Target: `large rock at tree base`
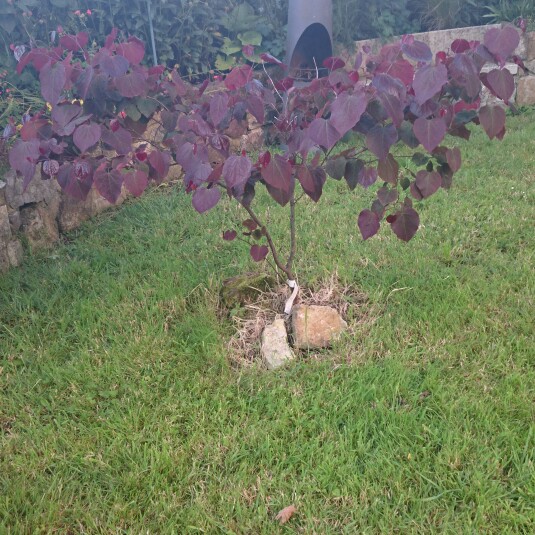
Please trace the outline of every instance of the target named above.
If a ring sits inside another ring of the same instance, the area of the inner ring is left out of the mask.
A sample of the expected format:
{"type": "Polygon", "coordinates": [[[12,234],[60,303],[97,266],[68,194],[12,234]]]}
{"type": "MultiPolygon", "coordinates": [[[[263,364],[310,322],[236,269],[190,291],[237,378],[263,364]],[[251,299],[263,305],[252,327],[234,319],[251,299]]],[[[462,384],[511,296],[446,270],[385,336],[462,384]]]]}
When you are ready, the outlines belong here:
{"type": "Polygon", "coordinates": [[[266,273],[250,272],[224,280],[220,294],[223,305],[229,309],[254,301],[261,293],[270,289],[275,285],[274,277],[266,273]]]}
{"type": "Polygon", "coordinates": [[[298,305],[293,308],[292,315],[292,327],[293,343],[294,347],[301,349],[312,349],[329,347],[335,339],[339,337],[347,328],[347,323],[343,320],[338,311],[331,307],[314,305],[298,305]]]}
{"type": "Polygon", "coordinates": [[[529,75],[519,79],[518,83],[516,104],[520,106],[529,106],[535,104],[535,75],[529,75]]]}
{"type": "Polygon", "coordinates": [[[273,370],[285,365],[295,359],[295,355],[288,344],[288,337],[284,320],[282,319],[277,319],[270,325],[266,326],[263,332],[261,350],[262,358],[268,369],[273,370]]]}

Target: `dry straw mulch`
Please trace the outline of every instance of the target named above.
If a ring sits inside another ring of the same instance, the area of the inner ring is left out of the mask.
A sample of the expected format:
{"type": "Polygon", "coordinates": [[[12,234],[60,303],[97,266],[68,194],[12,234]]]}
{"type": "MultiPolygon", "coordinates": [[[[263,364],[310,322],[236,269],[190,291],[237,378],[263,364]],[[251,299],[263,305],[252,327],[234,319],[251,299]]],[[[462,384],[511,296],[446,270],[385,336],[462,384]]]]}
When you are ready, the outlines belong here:
{"type": "MultiPolygon", "coordinates": [[[[284,317],[284,308],[286,301],[291,296],[291,289],[286,285],[281,285],[269,291],[262,292],[254,302],[245,304],[240,314],[233,317],[236,332],[229,340],[228,347],[230,358],[233,364],[240,367],[252,366],[260,362],[261,335],[265,327],[279,317],[284,317]]],[[[331,306],[336,309],[349,324],[348,336],[352,336],[358,333],[362,334],[376,321],[376,312],[369,304],[368,296],[353,285],[341,285],[336,274],[320,283],[314,288],[300,287],[295,304],[331,306]]],[[[289,318],[286,318],[288,331],[290,332],[289,318]]]]}

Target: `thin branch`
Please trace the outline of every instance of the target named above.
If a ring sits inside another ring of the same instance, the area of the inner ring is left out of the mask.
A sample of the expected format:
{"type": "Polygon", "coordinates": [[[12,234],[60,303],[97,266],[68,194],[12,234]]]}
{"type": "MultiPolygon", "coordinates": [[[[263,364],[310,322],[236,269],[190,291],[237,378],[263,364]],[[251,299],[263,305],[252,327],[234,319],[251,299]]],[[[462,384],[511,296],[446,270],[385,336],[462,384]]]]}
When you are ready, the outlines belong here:
{"type": "MultiPolygon", "coordinates": [[[[295,209],[296,204],[295,193],[295,178],[293,175],[291,181],[293,182],[291,185],[292,192],[290,200],[290,241],[291,245],[290,252],[286,266],[288,272],[293,272],[293,263],[295,258],[297,246],[296,237],[296,232],[295,209]]],[[[293,281],[293,278],[289,279],[293,281]]]]}
{"type": "Polygon", "coordinates": [[[293,274],[291,270],[286,267],[281,261],[274,243],[272,238],[269,232],[265,226],[254,212],[251,207],[246,205],[242,202],[238,200],[240,204],[247,212],[251,218],[262,230],[265,236],[272,254],[274,262],[280,271],[286,275],[289,280],[294,280],[293,274]]]}

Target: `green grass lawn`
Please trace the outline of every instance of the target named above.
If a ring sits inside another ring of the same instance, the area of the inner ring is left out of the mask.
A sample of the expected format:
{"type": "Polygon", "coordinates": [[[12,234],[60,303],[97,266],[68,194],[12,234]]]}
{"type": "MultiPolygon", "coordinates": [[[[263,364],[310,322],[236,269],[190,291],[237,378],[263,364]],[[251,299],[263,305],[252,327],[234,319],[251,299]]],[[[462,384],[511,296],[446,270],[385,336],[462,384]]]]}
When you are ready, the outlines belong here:
{"type": "MultiPolygon", "coordinates": [[[[471,147],[460,141],[465,163],[451,192],[440,192],[421,207],[422,230],[409,245],[398,241],[387,228],[369,242],[361,242],[356,222],[359,211],[368,206],[374,191],[346,193],[343,184],[332,181],[318,206],[307,201],[298,206],[301,239],[297,268],[301,281],[315,283],[336,270],[342,282],[355,284],[366,293],[377,320],[318,357],[304,357],[283,371],[268,373],[256,368],[237,370],[229,366],[225,347],[233,328],[216,313],[217,292],[223,278],[252,268],[242,244],[223,242],[219,236],[239,215],[230,202],[201,217],[192,211],[189,198],[171,188],[154,192],[88,224],[53,251],[28,258],[22,268],[0,278],[0,534],[279,533],[334,534],[383,533],[535,533],[535,355],[534,320],[535,112],[509,119],[510,131],[502,143],[490,141],[478,132],[471,147]],[[299,511],[284,528],[273,520],[278,511],[293,502],[299,511]]],[[[259,211],[273,223],[276,238],[287,233],[280,211],[262,198],[259,211]]]]}

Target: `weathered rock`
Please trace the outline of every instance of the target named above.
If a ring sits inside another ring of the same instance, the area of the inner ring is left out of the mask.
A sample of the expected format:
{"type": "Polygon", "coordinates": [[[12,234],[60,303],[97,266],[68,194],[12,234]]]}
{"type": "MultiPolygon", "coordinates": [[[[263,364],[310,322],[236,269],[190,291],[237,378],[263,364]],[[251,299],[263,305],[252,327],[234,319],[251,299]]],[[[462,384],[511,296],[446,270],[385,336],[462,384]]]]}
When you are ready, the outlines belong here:
{"type": "Polygon", "coordinates": [[[251,302],[261,293],[274,286],[275,282],[274,277],[266,273],[260,273],[254,272],[252,273],[247,273],[233,277],[224,281],[221,291],[221,299],[224,306],[229,309],[251,302]]]}
{"type": "Polygon", "coordinates": [[[535,32],[531,31],[526,34],[526,56],[528,60],[532,60],[535,59],[535,32]]]}
{"type": "Polygon", "coordinates": [[[265,327],[262,336],[261,352],[263,360],[269,370],[273,370],[285,365],[295,359],[295,355],[288,344],[288,338],[285,324],[283,319],[276,319],[272,324],[265,327]]]}
{"type": "Polygon", "coordinates": [[[58,224],[61,232],[67,232],[79,227],[81,223],[91,218],[105,210],[115,206],[121,205],[124,201],[127,195],[125,187],[122,191],[117,203],[112,205],[105,199],[92,187],[85,201],[80,201],[66,195],[62,196],[60,209],[58,216],[58,224]]]}
{"type": "Polygon", "coordinates": [[[13,267],[19,266],[21,264],[23,257],[23,248],[21,242],[18,240],[14,240],[7,243],[7,247],[6,248],[7,252],[7,256],[10,264],[13,267]]]}
{"type": "Polygon", "coordinates": [[[1,240],[0,241],[0,273],[4,273],[7,272],[10,267],[10,263],[9,258],[7,253],[7,249],[3,244],[1,240]]]}
{"type": "Polygon", "coordinates": [[[292,330],[294,346],[301,349],[318,348],[322,348],[329,347],[332,343],[341,333],[347,329],[347,324],[335,309],[327,306],[308,305],[296,305],[292,312],[292,330]]]}
{"type": "Polygon", "coordinates": [[[12,235],[11,228],[7,206],[0,206],[0,243],[4,243],[8,241],[12,235]]]}
{"type": "Polygon", "coordinates": [[[516,103],[520,106],[526,105],[526,106],[535,104],[535,75],[529,75],[519,79],[518,84],[516,103]]]}
{"type": "Polygon", "coordinates": [[[27,204],[35,203],[43,201],[50,203],[55,199],[59,199],[60,195],[61,189],[56,180],[42,180],[38,170],[35,176],[30,183],[25,191],[23,191],[23,181],[14,171],[10,171],[4,176],[7,184],[6,191],[6,202],[14,209],[18,208],[27,204]]]}
{"type": "Polygon", "coordinates": [[[56,220],[59,208],[59,197],[48,203],[43,201],[36,203],[21,207],[21,222],[22,220],[21,230],[28,239],[28,241],[32,248],[39,249],[48,248],[50,245],[59,240],[58,226],[56,220]]]}
{"type": "Polygon", "coordinates": [[[6,197],[5,195],[7,183],[2,180],[0,180],[0,206],[2,206],[6,204],[6,197]]]}
{"type": "Polygon", "coordinates": [[[11,229],[13,233],[18,232],[20,228],[22,223],[20,215],[20,211],[17,209],[13,210],[8,210],[9,214],[9,220],[11,225],[11,229]]]}

